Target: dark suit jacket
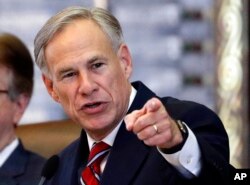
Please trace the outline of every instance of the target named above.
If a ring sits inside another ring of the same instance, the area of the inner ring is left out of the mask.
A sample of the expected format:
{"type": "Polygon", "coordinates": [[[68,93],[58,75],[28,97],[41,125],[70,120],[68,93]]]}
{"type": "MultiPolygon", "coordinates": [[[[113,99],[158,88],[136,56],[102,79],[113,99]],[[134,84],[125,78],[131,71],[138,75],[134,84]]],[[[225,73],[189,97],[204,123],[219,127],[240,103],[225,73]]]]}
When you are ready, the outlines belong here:
{"type": "Polygon", "coordinates": [[[8,159],[7,160],[0,169],[0,185],[37,185],[39,182],[41,174],[41,170],[44,164],[45,160],[45,159],[38,155],[26,150],[25,149],[22,144],[20,140],[19,139],[19,144],[8,159]]]}
{"type": "MultiPolygon", "coordinates": [[[[155,147],[150,147],[146,145],[141,141],[133,133],[126,130],[124,123],[121,125],[113,145],[104,171],[102,176],[101,185],[174,185],[179,184],[183,185],[187,184],[212,185],[221,185],[228,184],[228,175],[231,168],[229,164],[229,147],[228,138],[224,128],[220,120],[213,112],[202,105],[195,103],[186,101],[182,101],[169,97],[161,98],[161,99],[169,113],[173,118],[183,120],[192,129],[198,140],[202,155],[202,168],[200,176],[191,180],[187,180],[161,156],[155,147]]],[[[59,168],[53,178],[46,184],[53,185],[77,185],[79,181],[81,169],[86,165],[87,157],[89,153],[88,145],[86,135],[83,130],[80,138],[73,143],[60,154],[60,163],[59,168]]],[[[132,83],[137,90],[137,94],[128,112],[142,108],[145,102],[156,95],[140,82],[132,83]]]]}

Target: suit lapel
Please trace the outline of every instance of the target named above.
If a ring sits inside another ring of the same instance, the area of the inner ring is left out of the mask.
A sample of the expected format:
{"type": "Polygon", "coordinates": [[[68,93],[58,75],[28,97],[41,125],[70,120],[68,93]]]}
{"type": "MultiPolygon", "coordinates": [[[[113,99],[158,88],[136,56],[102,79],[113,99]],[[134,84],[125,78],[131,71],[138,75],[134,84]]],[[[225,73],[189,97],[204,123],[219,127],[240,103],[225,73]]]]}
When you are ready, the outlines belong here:
{"type": "Polygon", "coordinates": [[[0,185],[18,185],[18,182],[14,179],[8,176],[3,176],[5,175],[0,174],[0,185]]]}
{"type": "Polygon", "coordinates": [[[148,152],[148,148],[139,140],[137,138],[133,133],[126,131],[125,125],[123,122],[114,143],[108,160],[102,177],[101,185],[117,185],[117,184],[121,185],[130,184],[129,182],[133,179],[134,176],[146,157],[147,157],[148,152]]]}
{"type": "MultiPolygon", "coordinates": [[[[143,162],[147,157],[149,153],[149,148],[141,141],[137,137],[133,132],[128,132],[125,127],[125,123],[123,122],[118,132],[108,159],[104,172],[102,176],[101,185],[125,185],[130,184],[143,162]]],[[[133,86],[137,89],[137,93],[135,98],[128,112],[129,113],[136,109],[140,109],[146,102],[149,99],[155,95],[141,83],[134,83],[133,86]]]]}
{"type": "Polygon", "coordinates": [[[26,166],[28,158],[21,142],[19,141],[20,142],[18,146],[14,151],[9,158],[2,167],[0,171],[0,178],[2,182],[8,182],[7,184],[13,185],[18,183],[17,182],[15,179],[15,177],[16,177],[23,174],[25,171],[26,166]]]}
{"type": "Polygon", "coordinates": [[[81,176],[81,173],[84,167],[86,166],[89,153],[89,150],[87,138],[86,134],[84,130],[82,130],[79,143],[78,144],[76,152],[73,152],[76,154],[73,160],[72,159],[73,163],[69,162],[70,163],[67,163],[65,171],[73,171],[72,172],[72,174],[65,173],[71,178],[64,178],[66,179],[70,179],[68,183],[69,184],[79,184],[79,180],[81,176]],[[73,168],[71,169],[69,170],[69,168],[73,168]]]}

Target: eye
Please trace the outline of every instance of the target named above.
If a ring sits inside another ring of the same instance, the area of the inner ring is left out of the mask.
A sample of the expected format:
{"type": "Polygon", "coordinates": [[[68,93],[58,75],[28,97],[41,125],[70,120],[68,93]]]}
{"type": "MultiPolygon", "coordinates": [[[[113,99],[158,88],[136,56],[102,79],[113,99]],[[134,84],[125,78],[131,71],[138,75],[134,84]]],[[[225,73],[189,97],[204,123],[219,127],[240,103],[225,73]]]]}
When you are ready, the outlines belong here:
{"type": "Polygon", "coordinates": [[[96,69],[100,68],[105,64],[100,62],[98,63],[96,63],[91,66],[91,68],[95,70],[96,69]]]}
{"type": "Polygon", "coordinates": [[[70,78],[78,74],[75,72],[68,72],[64,74],[63,74],[62,78],[65,79],[66,78],[70,78]]]}

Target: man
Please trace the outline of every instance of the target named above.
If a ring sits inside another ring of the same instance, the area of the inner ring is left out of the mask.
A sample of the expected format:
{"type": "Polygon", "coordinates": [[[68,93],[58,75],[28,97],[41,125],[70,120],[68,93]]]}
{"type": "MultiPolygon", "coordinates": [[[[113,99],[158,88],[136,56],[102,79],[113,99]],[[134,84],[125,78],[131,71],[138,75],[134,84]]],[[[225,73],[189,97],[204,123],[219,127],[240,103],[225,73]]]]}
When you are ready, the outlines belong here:
{"type": "Polygon", "coordinates": [[[31,98],[33,86],[33,62],[30,53],[22,42],[14,35],[4,33],[0,35],[0,111],[0,185],[31,185],[38,184],[45,159],[38,155],[26,150],[23,146],[21,141],[17,137],[15,133],[15,129],[25,110],[31,98]]]}
{"type": "Polygon", "coordinates": [[[109,12],[96,8],[90,10],[80,7],[71,7],[63,10],[49,20],[38,33],[35,40],[35,53],[36,61],[42,72],[43,80],[49,93],[54,100],[61,104],[66,112],[74,121],[82,126],[83,130],[79,139],[66,148],[60,155],[60,165],[52,178],[47,184],[58,184],[62,185],[83,184],[124,185],[132,184],[138,185],[212,184],[227,184],[229,171],[230,171],[228,137],[220,120],[212,111],[201,105],[192,102],[182,101],[169,97],[160,98],[140,82],[129,83],[129,78],[132,72],[132,59],[128,48],[123,39],[120,24],[109,12]],[[95,147],[101,143],[104,150],[95,147]],[[106,157],[98,158],[107,153],[106,157]],[[111,148],[102,142],[109,144],[111,148]]]}

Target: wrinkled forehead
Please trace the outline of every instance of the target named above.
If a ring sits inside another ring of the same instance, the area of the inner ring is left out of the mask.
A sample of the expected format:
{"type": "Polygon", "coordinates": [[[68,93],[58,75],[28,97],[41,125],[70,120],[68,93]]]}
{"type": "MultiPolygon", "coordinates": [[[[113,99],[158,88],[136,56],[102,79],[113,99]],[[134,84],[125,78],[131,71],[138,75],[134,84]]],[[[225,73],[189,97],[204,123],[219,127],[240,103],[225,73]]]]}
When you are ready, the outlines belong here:
{"type": "Polygon", "coordinates": [[[67,48],[70,50],[73,48],[71,47],[77,44],[81,46],[87,45],[91,43],[101,45],[105,43],[111,45],[112,48],[112,43],[109,38],[107,34],[102,30],[100,26],[93,21],[88,19],[78,19],[68,24],[62,29],[56,33],[53,37],[48,43],[45,48],[45,55],[47,55],[48,49],[49,48],[51,48],[51,46],[55,46],[52,48],[57,48],[62,47],[67,48]]]}
{"type": "MultiPolygon", "coordinates": [[[[78,29],[82,29],[82,31],[87,30],[93,30],[93,31],[97,29],[98,30],[102,32],[102,34],[103,34],[108,37],[108,36],[101,26],[94,20],[90,18],[79,18],[72,20],[69,22],[65,22],[60,25],[51,36],[47,43],[46,43],[45,47],[55,38],[59,35],[63,34],[73,27],[78,27],[78,29]]],[[[83,33],[82,36],[85,36],[83,33]]],[[[74,36],[73,34],[72,36],[74,36]]]]}

